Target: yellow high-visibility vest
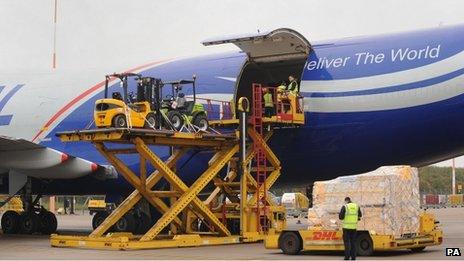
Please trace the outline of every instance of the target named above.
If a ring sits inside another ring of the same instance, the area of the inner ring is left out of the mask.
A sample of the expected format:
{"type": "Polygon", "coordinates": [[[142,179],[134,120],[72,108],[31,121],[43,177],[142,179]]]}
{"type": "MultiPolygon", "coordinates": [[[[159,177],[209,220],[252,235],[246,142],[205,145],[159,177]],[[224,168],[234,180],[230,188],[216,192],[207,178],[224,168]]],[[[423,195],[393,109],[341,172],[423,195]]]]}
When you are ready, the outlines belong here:
{"type": "Polygon", "coordinates": [[[272,94],[270,93],[265,93],[263,96],[264,99],[264,103],[265,107],[274,107],[274,104],[272,98],[272,94]]]}
{"type": "Polygon", "coordinates": [[[357,229],[358,217],[359,208],[357,204],[352,202],[345,205],[345,216],[343,220],[343,228],[348,229],[357,229]]]}
{"type": "Polygon", "coordinates": [[[293,82],[290,82],[288,86],[288,90],[292,93],[296,95],[298,92],[298,83],[295,81],[291,81],[293,82]]]}

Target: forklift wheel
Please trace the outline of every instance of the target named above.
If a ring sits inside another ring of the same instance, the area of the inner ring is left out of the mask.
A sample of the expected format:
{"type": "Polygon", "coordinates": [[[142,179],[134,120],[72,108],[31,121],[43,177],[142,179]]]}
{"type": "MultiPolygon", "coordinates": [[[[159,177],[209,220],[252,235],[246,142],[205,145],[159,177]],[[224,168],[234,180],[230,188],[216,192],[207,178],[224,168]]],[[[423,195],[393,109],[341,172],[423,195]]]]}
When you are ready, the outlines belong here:
{"type": "Polygon", "coordinates": [[[125,128],[127,127],[127,123],[126,118],[124,115],[118,115],[113,118],[113,126],[117,128],[125,128]]]}
{"type": "Polygon", "coordinates": [[[195,116],[193,120],[193,124],[197,127],[202,131],[206,131],[208,129],[209,125],[206,115],[205,115],[202,113],[200,113],[195,116]]]}
{"type": "Polygon", "coordinates": [[[158,125],[156,121],[155,115],[153,113],[149,113],[148,115],[147,113],[146,120],[144,126],[144,128],[150,128],[148,129],[156,128],[154,129],[158,128],[158,125]]]}
{"type": "Polygon", "coordinates": [[[167,115],[168,118],[175,130],[177,131],[181,130],[181,129],[183,125],[184,124],[182,115],[177,111],[173,110],[171,111],[169,111],[167,115]]]}
{"type": "Polygon", "coordinates": [[[281,234],[279,238],[279,246],[283,253],[289,255],[295,255],[299,253],[301,251],[302,247],[302,243],[299,236],[296,232],[286,231],[281,234]]]}

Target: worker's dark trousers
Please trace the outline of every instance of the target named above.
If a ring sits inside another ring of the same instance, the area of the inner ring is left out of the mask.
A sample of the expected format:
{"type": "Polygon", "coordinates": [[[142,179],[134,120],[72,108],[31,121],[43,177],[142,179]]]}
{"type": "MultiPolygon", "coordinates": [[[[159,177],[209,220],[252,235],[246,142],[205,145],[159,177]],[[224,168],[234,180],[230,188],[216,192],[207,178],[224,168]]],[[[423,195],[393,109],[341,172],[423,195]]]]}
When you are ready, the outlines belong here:
{"type": "Polygon", "coordinates": [[[352,260],[356,259],[356,235],[357,231],[354,229],[343,229],[343,236],[345,256],[345,260],[349,260],[350,256],[352,260]]]}
{"type": "Polygon", "coordinates": [[[274,114],[274,108],[272,107],[265,107],[265,117],[269,118],[273,116],[274,114]]]}

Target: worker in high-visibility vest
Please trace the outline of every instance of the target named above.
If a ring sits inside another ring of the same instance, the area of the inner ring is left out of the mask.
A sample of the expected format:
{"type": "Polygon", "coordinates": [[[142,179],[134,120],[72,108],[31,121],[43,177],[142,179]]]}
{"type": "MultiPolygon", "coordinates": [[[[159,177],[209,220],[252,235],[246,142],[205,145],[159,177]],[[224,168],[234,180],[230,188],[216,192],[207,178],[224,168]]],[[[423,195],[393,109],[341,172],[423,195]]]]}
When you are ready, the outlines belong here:
{"type": "Polygon", "coordinates": [[[339,215],[339,219],[343,221],[343,235],[345,258],[343,259],[348,260],[351,256],[351,260],[356,260],[356,241],[357,225],[362,216],[362,213],[359,206],[355,203],[353,203],[349,197],[345,197],[345,205],[341,209],[339,215]]]}
{"type": "Polygon", "coordinates": [[[284,92],[287,88],[287,86],[285,81],[280,82],[282,83],[277,87],[277,89],[279,92],[284,92]]]}
{"type": "Polygon", "coordinates": [[[296,79],[293,75],[291,75],[288,77],[289,83],[287,87],[287,90],[292,94],[296,96],[299,92],[299,88],[298,83],[296,79]]]}
{"type": "Polygon", "coordinates": [[[265,117],[269,118],[273,116],[274,114],[274,103],[272,95],[269,89],[265,88],[263,89],[264,93],[264,96],[263,94],[265,113],[265,117]]]}

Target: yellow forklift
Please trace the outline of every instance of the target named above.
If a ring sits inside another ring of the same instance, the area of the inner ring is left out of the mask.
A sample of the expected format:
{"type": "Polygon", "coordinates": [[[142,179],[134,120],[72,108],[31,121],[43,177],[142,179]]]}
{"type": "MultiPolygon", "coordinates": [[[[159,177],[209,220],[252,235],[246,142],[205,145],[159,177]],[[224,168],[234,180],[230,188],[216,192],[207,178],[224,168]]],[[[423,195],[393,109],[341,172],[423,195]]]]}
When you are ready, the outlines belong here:
{"type": "Polygon", "coordinates": [[[143,77],[139,74],[131,73],[126,73],[116,74],[106,75],[104,98],[97,100],[95,104],[94,117],[95,124],[97,128],[107,128],[111,127],[120,128],[159,128],[159,119],[155,110],[156,104],[159,99],[153,97],[155,92],[161,87],[162,83],[160,79],[149,77],[143,77]],[[118,78],[121,82],[122,92],[113,92],[111,98],[108,97],[109,87],[109,81],[114,78],[118,78]],[[135,78],[137,85],[137,93],[135,98],[133,93],[128,93],[128,82],[129,78],[135,78]]]}

